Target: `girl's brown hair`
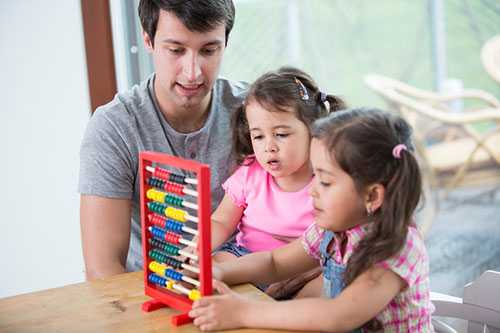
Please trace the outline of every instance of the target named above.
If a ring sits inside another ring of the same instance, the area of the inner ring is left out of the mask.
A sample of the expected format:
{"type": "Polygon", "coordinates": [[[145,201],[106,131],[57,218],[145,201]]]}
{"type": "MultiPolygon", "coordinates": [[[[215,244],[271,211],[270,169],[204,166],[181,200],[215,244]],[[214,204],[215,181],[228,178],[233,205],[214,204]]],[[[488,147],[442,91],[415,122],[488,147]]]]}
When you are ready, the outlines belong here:
{"type": "Polygon", "coordinates": [[[375,109],[358,108],[337,112],[315,122],[312,131],[312,137],[320,140],[324,143],[331,155],[343,170],[352,177],[358,193],[362,194],[366,187],[377,182],[385,187],[385,193],[382,206],[373,214],[374,226],[361,242],[348,261],[344,278],[346,286],[353,282],[355,278],[375,264],[393,256],[401,250],[406,240],[409,225],[413,222],[413,215],[421,197],[421,173],[416,159],[412,151],[414,150],[411,138],[412,129],[405,120],[398,116],[375,109]],[[393,148],[399,144],[404,144],[409,149],[401,151],[400,159],[393,156],[393,148]]]}
{"type": "Polygon", "coordinates": [[[262,107],[271,112],[290,112],[292,109],[297,118],[301,121],[309,128],[316,119],[326,115],[330,112],[346,108],[343,100],[336,96],[323,94],[319,89],[313,78],[301,70],[291,67],[282,67],[276,71],[267,72],[256,80],[250,87],[246,98],[242,105],[234,112],[232,119],[233,142],[232,149],[233,156],[239,165],[243,164],[248,156],[254,154],[247,121],[245,111],[250,102],[258,102],[262,107]]]}

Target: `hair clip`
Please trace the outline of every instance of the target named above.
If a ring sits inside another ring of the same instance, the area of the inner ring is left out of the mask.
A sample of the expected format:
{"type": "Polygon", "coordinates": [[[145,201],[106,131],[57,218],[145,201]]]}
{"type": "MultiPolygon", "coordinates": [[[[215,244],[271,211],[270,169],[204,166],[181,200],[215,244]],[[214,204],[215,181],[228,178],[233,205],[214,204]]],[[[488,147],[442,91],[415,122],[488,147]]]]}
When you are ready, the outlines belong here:
{"type": "Polygon", "coordinates": [[[401,153],[403,150],[407,150],[407,146],[403,144],[399,144],[395,146],[392,151],[392,155],[397,159],[401,159],[401,153]]]}
{"type": "Polygon", "coordinates": [[[324,103],[327,99],[327,94],[325,93],[320,91],[320,101],[324,103]]]}
{"type": "Polygon", "coordinates": [[[309,95],[306,88],[302,82],[299,79],[295,78],[295,81],[299,88],[299,94],[301,99],[305,101],[309,100],[309,95]]]}

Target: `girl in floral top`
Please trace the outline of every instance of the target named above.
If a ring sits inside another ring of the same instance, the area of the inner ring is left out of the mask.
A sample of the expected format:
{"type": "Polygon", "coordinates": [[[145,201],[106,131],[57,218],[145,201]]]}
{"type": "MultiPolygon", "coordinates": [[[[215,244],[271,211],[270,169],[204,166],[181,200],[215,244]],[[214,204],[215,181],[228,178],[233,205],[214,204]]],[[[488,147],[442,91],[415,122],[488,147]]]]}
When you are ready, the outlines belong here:
{"type": "Polygon", "coordinates": [[[298,274],[320,264],[323,269],[323,298],[310,298],[279,302],[254,301],[244,298],[231,291],[224,283],[216,281],[214,285],[222,295],[207,297],[195,302],[190,313],[200,330],[210,330],[246,327],[338,332],[353,331],[432,332],[431,315],[433,308],[429,298],[428,258],[422,238],[413,222],[413,215],[421,196],[421,174],[412,150],[410,126],[402,118],[374,109],[353,109],[337,112],[315,122],[311,147],[311,162],[316,176],[311,191],[315,215],[314,223],[305,232],[302,238],[272,252],[259,252],[214,267],[214,276],[230,284],[248,282],[269,283],[298,274]]]}

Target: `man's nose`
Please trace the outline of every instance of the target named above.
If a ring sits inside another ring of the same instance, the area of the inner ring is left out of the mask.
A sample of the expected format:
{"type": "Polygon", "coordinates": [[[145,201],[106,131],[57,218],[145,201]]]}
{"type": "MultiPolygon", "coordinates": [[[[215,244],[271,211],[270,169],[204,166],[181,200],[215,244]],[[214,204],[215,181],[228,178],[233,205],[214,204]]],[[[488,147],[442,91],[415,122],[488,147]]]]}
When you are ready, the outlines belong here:
{"type": "Polygon", "coordinates": [[[187,79],[190,82],[195,82],[200,75],[201,75],[201,71],[200,60],[198,56],[194,52],[192,53],[187,53],[183,62],[183,74],[187,79]]]}

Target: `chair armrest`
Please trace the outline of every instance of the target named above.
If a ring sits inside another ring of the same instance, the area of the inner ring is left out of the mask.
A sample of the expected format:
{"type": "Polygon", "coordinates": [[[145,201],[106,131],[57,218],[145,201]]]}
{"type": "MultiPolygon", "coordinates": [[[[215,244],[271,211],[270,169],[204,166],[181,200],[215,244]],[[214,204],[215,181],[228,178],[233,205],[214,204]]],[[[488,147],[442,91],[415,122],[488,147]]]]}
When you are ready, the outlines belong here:
{"type": "Polygon", "coordinates": [[[432,98],[431,99],[437,102],[445,102],[452,101],[458,99],[477,99],[482,101],[495,108],[500,108],[500,101],[493,95],[487,92],[481,90],[473,89],[468,89],[462,91],[458,93],[437,95],[432,98]]]}
{"type": "Polygon", "coordinates": [[[392,101],[408,107],[421,114],[429,118],[452,124],[464,124],[485,121],[500,121],[500,108],[485,108],[471,112],[462,112],[452,113],[441,110],[421,101],[418,101],[402,94],[397,91],[389,89],[384,90],[378,90],[380,94],[392,101]]]}
{"type": "Polygon", "coordinates": [[[434,102],[438,103],[450,101],[457,99],[478,99],[495,108],[500,108],[500,101],[493,95],[484,91],[476,89],[467,89],[457,93],[449,94],[443,94],[419,89],[394,79],[376,74],[369,74],[364,77],[365,84],[374,90],[382,94],[386,91],[392,90],[419,100],[424,100],[428,102],[434,102]]]}
{"type": "Polygon", "coordinates": [[[471,304],[464,304],[460,298],[438,293],[431,292],[431,302],[435,305],[436,309],[433,315],[437,316],[458,318],[478,322],[480,322],[493,327],[500,328],[500,314],[498,311],[471,304]]]}

